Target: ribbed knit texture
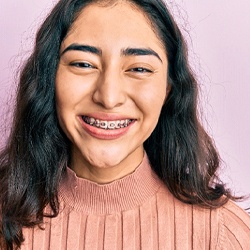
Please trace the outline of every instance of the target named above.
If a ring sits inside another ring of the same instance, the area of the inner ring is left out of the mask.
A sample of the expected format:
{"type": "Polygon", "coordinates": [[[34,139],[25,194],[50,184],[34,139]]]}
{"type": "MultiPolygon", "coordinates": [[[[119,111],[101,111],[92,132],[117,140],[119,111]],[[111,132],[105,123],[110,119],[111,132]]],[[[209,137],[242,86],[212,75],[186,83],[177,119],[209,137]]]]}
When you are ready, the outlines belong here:
{"type": "Polygon", "coordinates": [[[116,250],[120,249],[133,250],[144,249],[142,250],[171,249],[183,250],[194,249],[200,250],[207,249],[242,249],[246,250],[250,249],[250,216],[231,201],[221,208],[211,210],[185,204],[174,198],[151,169],[146,155],[142,163],[135,172],[121,179],[105,185],[100,185],[84,179],[78,178],[72,170],[68,169],[60,189],[61,211],[58,217],[51,219],[46,218],[44,224],[44,231],[38,228],[32,229],[24,229],[25,241],[21,249],[26,250],[102,250],[116,250]]]}

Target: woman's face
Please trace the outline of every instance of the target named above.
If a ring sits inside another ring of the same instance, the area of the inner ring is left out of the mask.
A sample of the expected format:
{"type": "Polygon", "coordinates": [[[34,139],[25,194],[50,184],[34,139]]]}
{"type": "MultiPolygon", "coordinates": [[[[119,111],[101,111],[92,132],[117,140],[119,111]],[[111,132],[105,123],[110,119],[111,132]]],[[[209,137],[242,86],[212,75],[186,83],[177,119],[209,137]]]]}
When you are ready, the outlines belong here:
{"type": "Polygon", "coordinates": [[[95,4],[87,6],[73,24],[61,46],[61,56],[56,78],[56,96],[58,119],[63,130],[72,143],[72,168],[86,167],[105,168],[117,166],[123,167],[136,166],[141,162],[143,155],[143,143],[150,135],[156,126],[160,112],[168,91],[167,80],[167,59],[165,49],[152,29],[149,21],[143,13],[127,2],[120,2],[115,5],[106,7],[95,4]]]}

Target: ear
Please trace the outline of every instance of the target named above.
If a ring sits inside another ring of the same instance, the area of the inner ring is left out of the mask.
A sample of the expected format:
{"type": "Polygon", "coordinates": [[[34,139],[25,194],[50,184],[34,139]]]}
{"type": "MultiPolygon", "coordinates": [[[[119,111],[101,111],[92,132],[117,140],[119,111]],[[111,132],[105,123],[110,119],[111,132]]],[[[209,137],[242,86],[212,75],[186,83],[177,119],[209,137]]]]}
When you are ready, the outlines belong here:
{"type": "Polygon", "coordinates": [[[172,84],[168,81],[167,85],[166,94],[166,99],[169,94],[172,88],[172,84]]]}
{"type": "Polygon", "coordinates": [[[170,77],[168,77],[167,86],[166,90],[166,94],[164,102],[165,103],[167,99],[172,88],[172,81],[170,77]]]}

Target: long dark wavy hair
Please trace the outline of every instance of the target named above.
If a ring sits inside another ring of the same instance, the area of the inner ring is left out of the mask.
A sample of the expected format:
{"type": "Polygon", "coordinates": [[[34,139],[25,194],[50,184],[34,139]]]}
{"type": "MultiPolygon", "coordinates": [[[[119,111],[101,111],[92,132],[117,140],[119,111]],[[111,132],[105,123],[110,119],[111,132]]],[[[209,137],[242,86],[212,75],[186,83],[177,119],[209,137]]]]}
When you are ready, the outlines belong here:
{"type": "MultiPolygon", "coordinates": [[[[11,133],[6,146],[0,154],[0,245],[4,249],[11,249],[18,248],[24,240],[22,232],[22,227],[33,227],[40,224],[45,216],[55,217],[59,214],[58,188],[68,163],[70,148],[69,142],[59,126],[55,106],[55,77],[60,56],[59,52],[61,43],[67,34],[72,24],[84,7],[94,2],[108,3],[116,1],[76,0],[60,0],[46,19],[37,33],[34,51],[25,64],[21,72],[11,133]],[[51,206],[51,214],[45,214],[43,209],[47,206],[51,206]]],[[[166,185],[176,198],[186,203],[195,204],[208,207],[217,207],[222,205],[230,198],[234,198],[219,179],[216,174],[220,161],[218,154],[212,141],[203,128],[199,120],[197,108],[197,101],[198,85],[188,64],[186,44],[176,23],[162,0],[128,0],[142,10],[151,21],[153,29],[165,46],[169,65],[168,82],[171,86],[171,91],[162,109],[158,123],[155,129],[144,145],[153,169],[166,185]]]]}

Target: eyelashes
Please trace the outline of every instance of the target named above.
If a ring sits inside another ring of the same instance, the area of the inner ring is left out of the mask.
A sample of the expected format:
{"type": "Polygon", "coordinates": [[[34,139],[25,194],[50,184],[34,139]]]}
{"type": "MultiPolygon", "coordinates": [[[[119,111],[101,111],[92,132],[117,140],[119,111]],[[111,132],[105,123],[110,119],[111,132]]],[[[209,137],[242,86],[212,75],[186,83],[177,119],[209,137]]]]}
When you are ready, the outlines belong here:
{"type": "MultiPolygon", "coordinates": [[[[136,61],[132,62],[126,61],[128,62],[125,62],[120,65],[114,67],[114,70],[119,71],[128,77],[129,77],[137,79],[142,79],[153,76],[155,72],[157,72],[156,66],[152,65],[152,63],[141,61],[136,62],[136,61]]],[[[105,69],[101,62],[97,62],[96,60],[93,61],[81,59],[81,58],[73,60],[68,58],[68,62],[66,62],[73,73],[77,75],[92,75],[101,74],[105,69]]]]}
{"type": "Polygon", "coordinates": [[[90,68],[96,69],[98,68],[89,63],[85,62],[73,62],[69,64],[71,65],[69,66],[72,66],[78,68],[87,68],[92,69],[90,68]]]}
{"type": "Polygon", "coordinates": [[[134,67],[136,68],[132,68],[126,71],[127,72],[143,73],[153,73],[153,70],[143,67],[134,67]]]}
{"type": "MultiPolygon", "coordinates": [[[[139,74],[153,73],[153,70],[150,69],[145,67],[132,67],[125,71],[125,72],[129,72],[139,74]]],[[[69,64],[70,66],[75,67],[81,69],[97,69],[97,67],[89,63],[85,62],[73,62],[69,64]]]]}

